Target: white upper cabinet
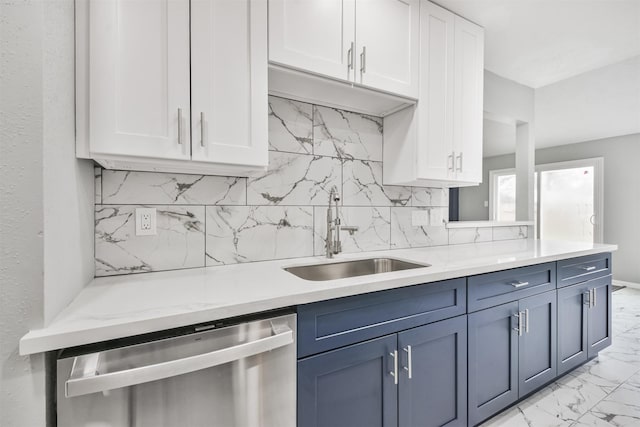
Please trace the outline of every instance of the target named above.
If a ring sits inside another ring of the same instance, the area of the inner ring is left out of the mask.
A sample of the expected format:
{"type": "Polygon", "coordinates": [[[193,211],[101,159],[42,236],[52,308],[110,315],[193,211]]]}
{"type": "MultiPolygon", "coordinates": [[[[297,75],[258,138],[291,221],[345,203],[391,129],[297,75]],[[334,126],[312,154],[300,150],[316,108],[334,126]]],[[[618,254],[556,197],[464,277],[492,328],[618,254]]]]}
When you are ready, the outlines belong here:
{"type": "Polygon", "coordinates": [[[356,78],[356,82],[369,87],[414,98],[418,98],[419,68],[419,0],[356,0],[356,78]]]}
{"type": "Polygon", "coordinates": [[[426,0],[422,0],[420,10],[420,93],[418,105],[387,116],[384,120],[385,137],[384,152],[385,167],[383,172],[385,184],[450,187],[476,185],[482,181],[482,145],[484,32],[482,28],[426,0]]]}
{"type": "Polygon", "coordinates": [[[192,125],[193,133],[192,158],[197,161],[244,165],[266,166],[268,162],[267,61],[266,39],[267,35],[267,0],[191,0],[191,79],[192,125]]]}
{"type": "Polygon", "coordinates": [[[269,61],[273,69],[270,75],[270,89],[273,94],[375,114],[385,114],[411,104],[418,98],[419,78],[419,0],[269,0],[269,61]],[[303,75],[287,73],[286,69],[300,71],[303,75]]]}
{"type": "Polygon", "coordinates": [[[210,174],[244,175],[266,167],[268,162],[267,0],[76,0],[76,91],[77,157],[92,158],[107,168],[167,171],[210,174]]]}
{"type": "Polygon", "coordinates": [[[464,182],[474,182],[478,183],[482,181],[482,143],[483,126],[484,44],[484,33],[483,29],[461,18],[456,16],[455,21],[455,47],[454,98],[453,143],[456,154],[455,165],[457,180],[464,182]]]}
{"type": "Polygon", "coordinates": [[[269,60],[274,63],[338,79],[348,80],[353,78],[353,66],[350,66],[353,56],[350,49],[355,41],[355,0],[269,0],[269,60]]]}
{"type": "Polygon", "coordinates": [[[188,159],[190,155],[189,117],[190,113],[189,40],[189,0],[150,0],[144,1],[112,0],[91,2],[89,10],[89,49],[91,53],[88,64],[89,82],[88,104],[89,120],[89,136],[92,153],[165,158],[170,159],[188,159]]]}

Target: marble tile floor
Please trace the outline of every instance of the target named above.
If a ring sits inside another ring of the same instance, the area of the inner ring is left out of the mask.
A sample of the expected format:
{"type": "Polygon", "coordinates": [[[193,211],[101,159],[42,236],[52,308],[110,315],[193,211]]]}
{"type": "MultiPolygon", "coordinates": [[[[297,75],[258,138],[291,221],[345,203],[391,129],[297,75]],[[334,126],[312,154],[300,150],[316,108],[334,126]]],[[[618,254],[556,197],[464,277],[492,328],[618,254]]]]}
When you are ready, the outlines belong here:
{"type": "Polygon", "coordinates": [[[517,427],[521,426],[536,427],[572,426],[583,427],[640,426],[640,290],[627,287],[613,293],[613,345],[599,353],[598,357],[564,376],[520,403],[482,424],[482,427],[517,427]]]}

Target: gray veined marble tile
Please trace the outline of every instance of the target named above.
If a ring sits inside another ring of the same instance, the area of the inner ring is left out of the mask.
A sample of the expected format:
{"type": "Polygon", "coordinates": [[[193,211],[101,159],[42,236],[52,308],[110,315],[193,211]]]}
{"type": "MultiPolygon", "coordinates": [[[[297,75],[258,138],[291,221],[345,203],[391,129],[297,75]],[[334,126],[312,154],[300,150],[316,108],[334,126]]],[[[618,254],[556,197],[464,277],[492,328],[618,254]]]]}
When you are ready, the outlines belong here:
{"type": "Polygon", "coordinates": [[[309,256],[313,255],[313,207],[277,206],[207,206],[206,254],[208,266],[277,259],[309,256]]]}
{"type": "Polygon", "coordinates": [[[412,206],[442,206],[449,207],[449,189],[413,187],[412,190],[412,206]]]}
{"type": "Polygon", "coordinates": [[[157,218],[156,223],[157,235],[149,236],[135,236],[135,208],[142,206],[97,205],[95,215],[95,252],[96,276],[104,276],[197,267],[204,267],[204,250],[205,246],[204,225],[204,206],[185,207],[181,206],[156,206],[157,218]]]}
{"type": "Polygon", "coordinates": [[[589,413],[594,416],[609,423],[614,426],[636,426],[640,425],[640,388],[627,384],[623,384],[594,407],[589,413]]]}
{"type": "Polygon", "coordinates": [[[507,240],[526,239],[528,236],[528,226],[520,226],[506,227],[502,226],[500,227],[493,227],[493,240],[496,241],[503,240],[507,240]]]}
{"type": "Polygon", "coordinates": [[[312,105],[305,103],[272,96],[269,96],[269,117],[268,121],[269,131],[269,150],[297,153],[313,154],[313,118],[312,105]]]}
{"type": "Polygon", "coordinates": [[[448,215],[448,208],[424,208],[402,207],[391,207],[391,248],[395,249],[419,247],[448,245],[448,233],[443,221],[448,215]],[[417,210],[426,211],[429,219],[428,223],[434,225],[420,226],[412,226],[412,212],[417,210]]]}
{"type": "Polygon", "coordinates": [[[221,204],[230,205],[246,203],[246,178],[165,173],[104,170],[102,176],[103,204],[179,204],[208,205],[221,204]]]}
{"type": "Polygon", "coordinates": [[[336,186],[340,190],[342,177],[340,160],[335,158],[277,152],[270,152],[268,171],[260,175],[249,178],[247,188],[247,205],[327,205],[329,201],[329,193],[332,186],[336,186]]]}
{"type": "Polygon", "coordinates": [[[411,199],[411,187],[393,186],[382,186],[382,163],[357,160],[343,160],[343,194],[342,203],[346,206],[406,206],[410,205],[411,199]]]}
{"type": "Polygon", "coordinates": [[[95,204],[102,204],[102,168],[98,166],[94,166],[94,192],[95,204]]]}
{"type": "Polygon", "coordinates": [[[373,161],[382,161],[383,122],[381,118],[320,106],[314,106],[314,143],[314,154],[339,157],[349,159],[357,159],[373,161]]]}
{"type": "MultiPolygon", "coordinates": [[[[344,253],[349,253],[366,251],[385,250],[390,249],[390,208],[386,207],[340,207],[342,225],[356,226],[360,229],[352,234],[346,231],[341,231],[342,248],[344,253]]],[[[326,207],[314,207],[314,241],[315,255],[325,255],[326,229],[326,207]]]]}
{"type": "Polygon", "coordinates": [[[449,244],[455,245],[456,244],[461,244],[485,242],[492,240],[492,227],[474,227],[472,228],[456,228],[448,229],[449,240],[449,244]]]}

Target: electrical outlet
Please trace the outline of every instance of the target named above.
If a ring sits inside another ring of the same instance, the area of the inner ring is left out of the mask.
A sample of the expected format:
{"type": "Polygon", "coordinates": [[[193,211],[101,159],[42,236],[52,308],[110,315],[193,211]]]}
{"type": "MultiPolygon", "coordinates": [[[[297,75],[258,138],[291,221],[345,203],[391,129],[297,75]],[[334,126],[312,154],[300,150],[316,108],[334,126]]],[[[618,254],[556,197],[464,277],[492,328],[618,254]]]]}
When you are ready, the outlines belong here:
{"type": "Polygon", "coordinates": [[[140,236],[143,235],[157,235],[156,226],[156,208],[138,208],[135,210],[136,216],[136,235],[140,236]]]}
{"type": "Polygon", "coordinates": [[[489,207],[489,203],[486,199],[484,202],[484,207],[487,208],[489,207]]]}
{"type": "Polygon", "coordinates": [[[427,210],[413,210],[412,213],[412,226],[428,226],[429,224],[429,211],[427,210]]]}

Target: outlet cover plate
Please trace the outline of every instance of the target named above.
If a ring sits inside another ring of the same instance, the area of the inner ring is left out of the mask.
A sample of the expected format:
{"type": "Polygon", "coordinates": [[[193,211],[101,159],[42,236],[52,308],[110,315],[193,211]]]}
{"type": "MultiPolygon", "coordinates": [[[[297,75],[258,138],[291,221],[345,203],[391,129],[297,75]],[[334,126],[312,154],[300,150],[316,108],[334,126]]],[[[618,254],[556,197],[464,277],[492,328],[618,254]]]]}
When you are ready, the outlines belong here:
{"type": "Polygon", "coordinates": [[[137,208],[135,211],[135,217],[136,234],[137,236],[152,235],[157,235],[156,224],[156,208],[137,208]]]}

